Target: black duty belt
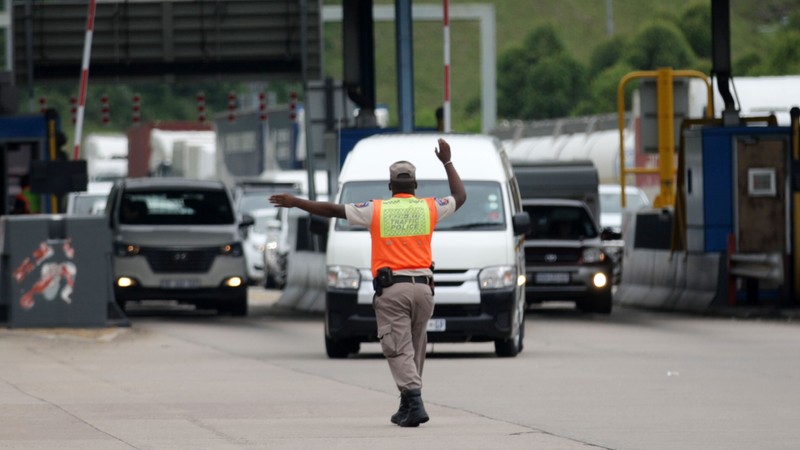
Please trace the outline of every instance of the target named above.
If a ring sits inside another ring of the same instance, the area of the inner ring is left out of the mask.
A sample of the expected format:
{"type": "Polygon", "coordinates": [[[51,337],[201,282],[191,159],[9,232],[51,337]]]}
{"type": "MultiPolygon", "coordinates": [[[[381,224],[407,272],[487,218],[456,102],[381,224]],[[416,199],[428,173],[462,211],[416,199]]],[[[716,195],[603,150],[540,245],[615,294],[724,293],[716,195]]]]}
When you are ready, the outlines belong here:
{"type": "Polygon", "coordinates": [[[399,283],[403,282],[408,283],[415,283],[428,284],[429,280],[429,276],[415,276],[397,275],[393,275],[393,279],[394,283],[399,283]]]}

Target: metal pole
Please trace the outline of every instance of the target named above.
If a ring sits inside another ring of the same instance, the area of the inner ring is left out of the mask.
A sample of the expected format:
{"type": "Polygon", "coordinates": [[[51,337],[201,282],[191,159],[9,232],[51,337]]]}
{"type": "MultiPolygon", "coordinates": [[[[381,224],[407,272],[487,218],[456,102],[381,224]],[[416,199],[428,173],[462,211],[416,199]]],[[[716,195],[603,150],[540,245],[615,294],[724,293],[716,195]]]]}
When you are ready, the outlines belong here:
{"type": "Polygon", "coordinates": [[[413,80],[412,15],[411,0],[396,0],[395,6],[396,28],[396,57],[398,74],[397,78],[398,82],[399,128],[399,132],[410,133],[414,128],[414,99],[413,80]]]}
{"type": "Polygon", "coordinates": [[[448,134],[451,130],[451,102],[450,68],[450,38],[449,15],[449,0],[443,0],[443,25],[444,37],[443,41],[444,51],[444,100],[443,111],[444,127],[443,131],[448,134]]]}
{"type": "Polygon", "coordinates": [[[79,102],[76,119],[73,159],[77,160],[80,154],[81,138],[84,114],[86,95],[86,91],[88,87],[88,77],[94,21],[96,5],[96,0],[90,0],[87,19],[86,32],[82,62],[82,68],[80,80],[80,85],[79,102]]]}
{"type": "Polygon", "coordinates": [[[315,173],[313,144],[311,140],[312,133],[310,127],[308,98],[308,82],[307,65],[308,67],[307,48],[307,15],[308,9],[307,0],[300,0],[300,4],[301,46],[301,64],[302,80],[304,96],[304,126],[306,153],[306,164],[308,180],[308,198],[312,201],[316,199],[315,173]]]}
{"type": "Polygon", "coordinates": [[[34,96],[33,73],[33,23],[32,0],[27,0],[25,4],[26,42],[26,78],[28,90],[28,94],[29,112],[34,113],[34,96]]]}
{"type": "Polygon", "coordinates": [[[658,68],[657,73],[657,104],[660,181],[660,192],[654,200],[654,207],[659,208],[674,206],[674,155],[675,151],[674,138],[674,107],[673,84],[673,72],[671,68],[658,68]]]}

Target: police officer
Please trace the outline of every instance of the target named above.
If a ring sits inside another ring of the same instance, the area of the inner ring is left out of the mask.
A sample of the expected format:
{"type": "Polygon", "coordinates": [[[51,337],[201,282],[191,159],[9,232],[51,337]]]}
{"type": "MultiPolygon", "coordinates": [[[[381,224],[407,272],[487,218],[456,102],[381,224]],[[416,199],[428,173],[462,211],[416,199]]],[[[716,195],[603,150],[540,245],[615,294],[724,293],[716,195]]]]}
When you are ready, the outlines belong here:
{"type": "Polygon", "coordinates": [[[377,330],[383,352],[388,361],[391,373],[400,392],[400,408],[391,418],[392,423],[405,427],[415,427],[429,420],[421,398],[422,374],[427,344],[427,322],[431,318],[434,306],[431,243],[432,233],[437,222],[453,214],[466,201],[466,191],[451,159],[451,151],[448,143],[440,138],[434,152],[443,165],[447,175],[451,195],[444,198],[416,198],[414,194],[417,187],[414,165],[407,161],[398,161],[391,165],[389,188],[393,194],[390,199],[343,205],[326,202],[317,202],[298,198],[288,194],[270,196],[270,202],[280,207],[297,207],[316,215],[347,219],[350,224],[364,226],[371,231],[372,249],[372,272],[376,294],[373,304],[376,314],[377,330]]]}
{"type": "Polygon", "coordinates": [[[32,193],[30,187],[30,176],[27,173],[20,178],[20,192],[16,195],[12,209],[10,213],[13,214],[33,214],[38,213],[41,211],[39,199],[38,195],[32,193]]]}

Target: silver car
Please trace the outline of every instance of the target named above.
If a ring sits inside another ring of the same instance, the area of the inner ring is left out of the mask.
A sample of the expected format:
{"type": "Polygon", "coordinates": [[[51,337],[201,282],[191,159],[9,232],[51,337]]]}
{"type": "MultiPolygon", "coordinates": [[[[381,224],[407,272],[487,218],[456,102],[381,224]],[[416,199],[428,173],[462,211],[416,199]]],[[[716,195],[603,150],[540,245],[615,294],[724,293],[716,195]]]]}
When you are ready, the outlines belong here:
{"type": "Polygon", "coordinates": [[[236,315],[246,315],[248,310],[245,261],[241,229],[253,224],[252,216],[244,216],[242,220],[237,220],[229,191],[222,182],[166,178],[139,178],[124,180],[115,185],[110,194],[106,211],[109,216],[114,239],[114,286],[116,301],[124,308],[127,301],[160,300],[174,300],[203,308],[208,307],[236,315]]]}

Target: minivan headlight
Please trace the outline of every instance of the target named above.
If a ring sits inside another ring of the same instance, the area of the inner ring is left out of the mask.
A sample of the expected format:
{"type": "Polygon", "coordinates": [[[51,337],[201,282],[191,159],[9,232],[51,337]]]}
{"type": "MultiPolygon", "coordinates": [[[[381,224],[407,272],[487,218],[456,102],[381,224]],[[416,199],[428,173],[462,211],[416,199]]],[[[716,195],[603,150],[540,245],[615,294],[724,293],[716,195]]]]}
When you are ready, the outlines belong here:
{"type": "Polygon", "coordinates": [[[115,252],[116,256],[123,257],[130,257],[139,255],[141,248],[137,245],[121,243],[115,243],[115,252]]]}
{"type": "Polygon", "coordinates": [[[220,247],[219,251],[221,255],[226,256],[238,257],[243,255],[243,249],[241,243],[237,242],[232,243],[224,245],[220,247]]]}
{"type": "Polygon", "coordinates": [[[597,248],[585,248],[582,254],[582,258],[584,263],[594,263],[601,262],[605,260],[605,253],[601,249],[597,248]]]}
{"type": "Polygon", "coordinates": [[[480,290],[489,289],[499,289],[511,287],[515,285],[517,281],[515,266],[496,266],[494,267],[488,267],[481,270],[478,276],[480,290]]]}
{"type": "Polygon", "coordinates": [[[357,290],[360,285],[360,273],[357,268],[350,266],[329,266],[328,269],[327,286],[331,288],[342,289],[348,289],[357,290]]]}

